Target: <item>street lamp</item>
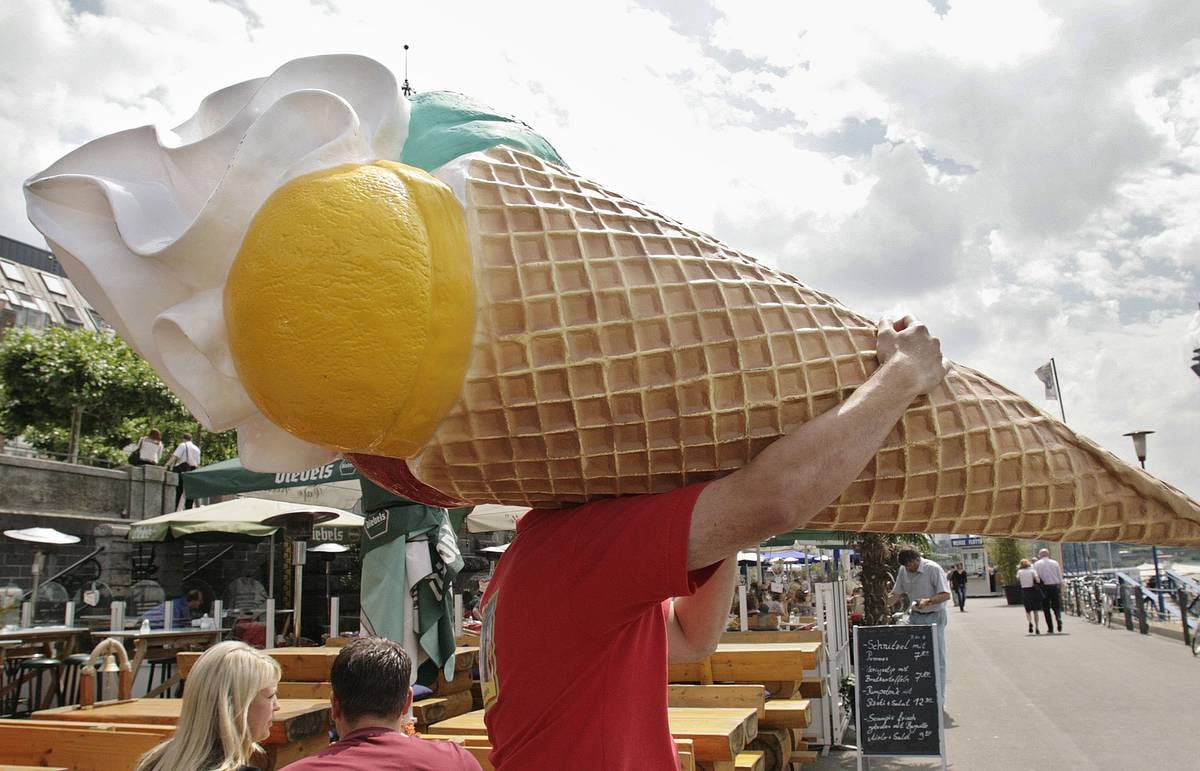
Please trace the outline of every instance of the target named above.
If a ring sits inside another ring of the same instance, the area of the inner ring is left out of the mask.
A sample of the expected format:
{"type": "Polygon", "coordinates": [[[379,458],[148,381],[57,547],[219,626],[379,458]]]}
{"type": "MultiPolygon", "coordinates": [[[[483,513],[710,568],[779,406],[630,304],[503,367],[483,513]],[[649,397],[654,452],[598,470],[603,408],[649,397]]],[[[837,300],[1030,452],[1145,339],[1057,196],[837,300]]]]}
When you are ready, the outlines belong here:
{"type": "MultiPolygon", "coordinates": [[[[1142,469],[1145,470],[1145,461],[1147,456],[1146,437],[1155,432],[1151,430],[1142,430],[1122,434],[1132,438],[1136,454],[1142,469]]],[[[1165,605],[1162,592],[1162,584],[1156,545],[1152,545],[1152,555],[1155,572],[1155,584],[1158,608],[1160,615],[1165,614],[1165,605]]]]}

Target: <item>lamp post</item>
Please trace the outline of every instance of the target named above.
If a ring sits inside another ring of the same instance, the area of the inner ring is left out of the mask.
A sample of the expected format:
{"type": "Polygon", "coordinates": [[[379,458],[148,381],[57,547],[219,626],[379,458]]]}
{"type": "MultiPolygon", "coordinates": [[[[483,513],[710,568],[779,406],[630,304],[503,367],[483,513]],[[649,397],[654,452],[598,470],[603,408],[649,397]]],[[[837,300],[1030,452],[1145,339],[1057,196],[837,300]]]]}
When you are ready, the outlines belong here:
{"type": "MultiPolygon", "coordinates": [[[[1155,432],[1151,430],[1142,430],[1123,434],[1132,438],[1136,454],[1142,469],[1145,470],[1145,461],[1147,456],[1146,443],[1146,437],[1155,432]]],[[[1165,605],[1162,593],[1162,584],[1156,545],[1152,545],[1152,555],[1155,572],[1155,584],[1158,608],[1160,615],[1165,613],[1165,605]]]]}

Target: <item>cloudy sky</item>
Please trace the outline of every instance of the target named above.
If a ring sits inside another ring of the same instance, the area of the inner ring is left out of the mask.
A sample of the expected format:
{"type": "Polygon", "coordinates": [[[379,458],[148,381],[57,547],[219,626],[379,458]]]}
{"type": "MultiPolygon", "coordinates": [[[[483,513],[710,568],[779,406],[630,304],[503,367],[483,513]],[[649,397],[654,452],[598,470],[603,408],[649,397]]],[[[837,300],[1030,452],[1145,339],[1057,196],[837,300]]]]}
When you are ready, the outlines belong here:
{"type": "Polygon", "coordinates": [[[416,90],[459,90],[534,125],[577,171],[795,275],[868,315],[911,311],[929,323],[953,359],[983,370],[1053,412],[1032,372],[1054,355],[1058,364],[1070,426],[1133,461],[1127,430],[1151,429],[1149,469],[1200,499],[1200,380],[1188,369],[1190,352],[1200,342],[1200,4],[1191,0],[996,2],[936,0],[824,3],[663,0],[604,2],[405,3],[338,0],[4,0],[0,16],[0,234],[44,245],[25,218],[20,182],[77,145],[103,134],[147,123],[174,125],[189,116],[205,93],[268,72],[290,58],[328,52],[364,53],[403,73],[403,43],[411,44],[409,77],[416,90]]]}

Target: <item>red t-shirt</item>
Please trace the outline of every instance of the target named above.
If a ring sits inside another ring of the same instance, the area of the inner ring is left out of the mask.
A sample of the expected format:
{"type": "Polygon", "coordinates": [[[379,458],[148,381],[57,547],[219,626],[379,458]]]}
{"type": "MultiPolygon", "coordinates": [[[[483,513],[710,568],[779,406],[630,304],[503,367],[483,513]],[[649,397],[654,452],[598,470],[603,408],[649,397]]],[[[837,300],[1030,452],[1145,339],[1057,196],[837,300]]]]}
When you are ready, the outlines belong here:
{"type": "Polygon", "coordinates": [[[450,742],[409,737],[388,728],[370,727],[351,732],[319,753],[286,766],[284,771],[343,771],[350,769],[362,771],[481,771],[481,766],[467,750],[450,742]]]}
{"type": "Polygon", "coordinates": [[[483,598],[482,673],[488,733],[493,745],[490,761],[501,771],[572,769],[636,770],[678,769],[678,760],[667,722],[667,648],[665,599],[691,594],[710,577],[716,566],[687,572],[688,538],[694,504],[704,485],[698,484],[663,494],[611,499],[564,510],[532,511],[519,521],[516,537],[501,560],[483,598]]]}

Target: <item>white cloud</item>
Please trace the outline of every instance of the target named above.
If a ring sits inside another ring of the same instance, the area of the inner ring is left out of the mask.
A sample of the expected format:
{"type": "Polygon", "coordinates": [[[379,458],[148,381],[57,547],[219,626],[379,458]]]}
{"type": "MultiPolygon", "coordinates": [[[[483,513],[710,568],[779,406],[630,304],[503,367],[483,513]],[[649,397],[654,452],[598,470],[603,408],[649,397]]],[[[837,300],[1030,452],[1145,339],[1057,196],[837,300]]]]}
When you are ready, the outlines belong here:
{"type": "Polygon", "coordinates": [[[183,119],[205,93],[237,80],[265,75],[288,58],[337,50],[369,55],[402,72],[402,44],[411,43],[410,80],[417,89],[456,89],[523,119],[544,133],[579,172],[794,273],[866,314],[912,309],[930,321],[951,354],[1038,399],[1033,370],[1053,354],[1060,364],[1071,426],[1128,458],[1126,430],[1152,427],[1150,469],[1200,498],[1200,381],[1190,370],[1189,330],[1200,287],[1200,5],[1190,0],[952,2],[944,14],[924,0],[859,5],[667,0],[566,5],[520,0],[498,4],[161,0],[9,0],[0,7],[0,233],[40,244],[24,216],[20,181],[87,139],[136,125],[183,119]]]}

